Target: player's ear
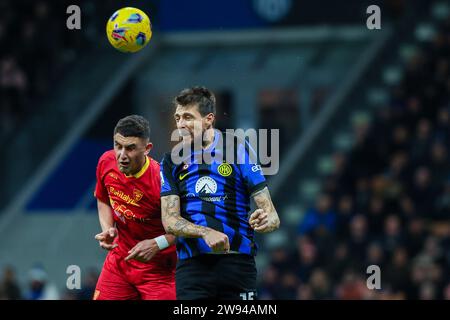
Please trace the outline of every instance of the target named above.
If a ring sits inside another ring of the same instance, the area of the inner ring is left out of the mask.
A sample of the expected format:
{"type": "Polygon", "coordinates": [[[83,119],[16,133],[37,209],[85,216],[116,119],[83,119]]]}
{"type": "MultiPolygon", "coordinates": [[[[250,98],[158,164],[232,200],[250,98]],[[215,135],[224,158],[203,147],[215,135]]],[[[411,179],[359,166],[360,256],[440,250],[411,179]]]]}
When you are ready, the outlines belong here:
{"type": "Polygon", "coordinates": [[[215,119],[215,115],[212,113],[210,113],[206,115],[204,119],[205,119],[205,123],[207,128],[210,128],[213,124],[215,119]]]}
{"type": "Polygon", "coordinates": [[[149,153],[153,146],[154,145],[150,142],[146,145],[146,149],[145,152],[146,150],[146,155],[149,153]]]}

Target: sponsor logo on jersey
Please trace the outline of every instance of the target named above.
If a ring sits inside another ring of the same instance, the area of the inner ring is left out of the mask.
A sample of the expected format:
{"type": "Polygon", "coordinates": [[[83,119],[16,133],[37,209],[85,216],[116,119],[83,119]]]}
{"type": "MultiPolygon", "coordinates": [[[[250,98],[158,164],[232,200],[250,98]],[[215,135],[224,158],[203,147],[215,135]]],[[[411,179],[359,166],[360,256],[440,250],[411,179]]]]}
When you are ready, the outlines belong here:
{"type": "Polygon", "coordinates": [[[253,165],[251,169],[253,173],[254,172],[261,171],[261,166],[257,164],[253,165]]]}
{"type": "Polygon", "coordinates": [[[130,204],[135,206],[139,206],[139,205],[136,200],[127,194],[120,190],[116,190],[113,186],[109,186],[108,191],[110,196],[113,195],[118,197],[122,200],[126,202],[126,204],[130,204]]]}
{"type": "Polygon", "coordinates": [[[217,191],[217,184],[215,180],[208,176],[204,176],[197,180],[195,187],[195,189],[196,193],[205,194],[216,193],[217,191]]]}
{"type": "MultiPolygon", "coordinates": [[[[180,181],[184,179],[188,174],[188,172],[184,173],[185,174],[181,173],[180,172],[179,179],[180,181]]],[[[184,164],[184,167],[183,165],[182,171],[187,170],[189,166],[189,164],[184,164]]]]}
{"type": "Polygon", "coordinates": [[[184,179],[188,174],[188,172],[187,172],[183,174],[181,174],[179,175],[179,179],[180,181],[184,179]]]}

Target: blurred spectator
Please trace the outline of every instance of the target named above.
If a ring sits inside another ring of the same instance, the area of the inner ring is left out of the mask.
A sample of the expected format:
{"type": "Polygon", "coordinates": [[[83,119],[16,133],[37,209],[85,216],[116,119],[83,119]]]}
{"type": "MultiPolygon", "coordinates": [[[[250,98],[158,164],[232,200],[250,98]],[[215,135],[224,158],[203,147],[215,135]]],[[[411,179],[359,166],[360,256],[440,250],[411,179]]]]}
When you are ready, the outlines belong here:
{"type": "Polygon", "coordinates": [[[370,232],[373,234],[381,234],[383,229],[384,216],[385,208],[385,203],[382,197],[373,196],[370,201],[368,211],[368,222],[370,226],[370,232]]]}
{"type": "Polygon", "coordinates": [[[423,217],[431,218],[433,217],[432,206],[435,202],[435,198],[437,193],[431,182],[431,176],[429,168],[425,166],[422,166],[417,168],[414,174],[414,179],[413,184],[410,191],[411,197],[413,201],[418,214],[423,217]]]}
{"type": "MultiPolygon", "coordinates": [[[[417,50],[405,64],[401,82],[392,88],[389,104],[378,109],[373,120],[359,119],[353,122],[354,147],[347,153],[338,152],[333,155],[334,171],[325,177],[315,206],[307,210],[297,229],[299,237],[296,254],[297,274],[300,281],[295,292],[284,290],[291,297],[299,299],[450,299],[450,277],[447,272],[450,266],[450,71],[450,15],[434,37],[417,50]],[[369,290],[366,286],[366,269],[368,265],[378,265],[381,269],[381,290],[369,290]]],[[[289,271],[286,267],[294,264],[289,262],[279,269],[271,270],[271,275],[280,270],[289,271]]],[[[286,276],[283,281],[299,282],[294,277],[286,276]]],[[[289,261],[289,257],[283,256],[283,261],[289,261]]]]}
{"type": "Polygon", "coordinates": [[[325,269],[330,276],[332,283],[337,283],[341,278],[345,271],[351,267],[352,261],[352,257],[351,257],[346,243],[343,242],[336,245],[331,261],[325,267],[325,269]]]}
{"type": "Polygon", "coordinates": [[[87,272],[87,274],[84,279],[80,289],[78,293],[77,298],[79,300],[92,300],[95,291],[96,285],[99,275],[98,270],[94,268],[90,268],[87,272]]]}
{"type": "Polygon", "coordinates": [[[426,282],[421,284],[419,290],[419,294],[418,298],[421,300],[432,300],[437,299],[436,291],[436,287],[433,283],[429,282],[426,282]]]}
{"type": "Polygon", "coordinates": [[[422,118],[419,122],[416,129],[416,136],[412,143],[412,158],[415,163],[421,164],[426,162],[426,158],[428,154],[431,143],[431,131],[432,129],[430,121],[428,119],[422,118]]]}
{"type": "Polygon", "coordinates": [[[450,300],[450,283],[449,283],[444,287],[443,292],[443,299],[448,300],[450,300]]]}
{"type": "Polygon", "coordinates": [[[443,191],[437,198],[435,208],[435,219],[439,221],[448,221],[450,218],[450,181],[446,181],[444,184],[443,191]]]}
{"type": "Polygon", "coordinates": [[[40,101],[46,98],[51,92],[51,87],[61,79],[72,66],[72,62],[83,55],[89,54],[94,46],[98,46],[98,41],[89,41],[90,35],[97,39],[99,34],[104,34],[104,26],[102,17],[109,17],[117,8],[117,4],[111,1],[98,1],[94,3],[90,1],[82,1],[83,13],[83,28],[78,32],[67,32],[65,25],[67,16],[64,14],[66,9],[72,2],[65,0],[54,2],[47,0],[40,0],[35,2],[25,1],[2,1],[0,8],[0,46],[3,50],[0,54],[0,117],[2,121],[0,128],[0,139],[12,133],[14,128],[23,122],[29,116],[40,111],[40,101]],[[95,16],[91,13],[95,10],[95,16]]]}
{"type": "Polygon", "coordinates": [[[279,286],[279,273],[276,267],[269,265],[263,272],[262,276],[262,280],[261,287],[259,294],[259,299],[263,300],[267,300],[278,299],[279,295],[278,292],[280,291],[279,286]]]}
{"type": "Polygon", "coordinates": [[[300,284],[300,285],[297,290],[297,294],[296,299],[299,300],[312,300],[315,298],[311,286],[307,284],[300,284]]]}
{"type": "Polygon", "coordinates": [[[351,270],[349,270],[343,275],[341,283],[337,284],[336,295],[337,299],[346,300],[359,300],[366,299],[369,295],[369,289],[367,288],[365,279],[364,279],[355,272],[351,270]]]}
{"type": "Polygon", "coordinates": [[[409,273],[410,275],[408,253],[406,249],[402,247],[397,247],[393,253],[391,260],[384,270],[383,275],[383,283],[387,283],[391,288],[394,293],[402,293],[405,297],[409,286],[409,273]]]}
{"type": "Polygon", "coordinates": [[[293,271],[282,274],[280,279],[281,283],[278,294],[278,299],[286,300],[293,299],[294,299],[295,296],[297,292],[297,287],[299,283],[299,279],[293,271]]]}
{"type": "Polygon", "coordinates": [[[319,236],[323,235],[327,233],[334,233],[335,229],[336,217],[334,210],[333,212],[331,198],[328,194],[323,194],[318,197],[316,207],[311,208],[307,211],[303,220],[298,229],[298,233],[300,236],[304,235],[319,236]]]}
{"type": "Polygon", "coordinates": [[[297,270],[297,274],[299,278],[302,283],[306,283],[309,281],[311,274],[316,267],[318,263],[317,258],[317,250],[315,244],[307,237],[303,237],[298,240],[297,254],[298,260],[296,266],[297,270]]]}
{"type": "Polygon", "coordinates": [[[340,239],[344,238],[348,238],[349,234],[348,226],[354,214],[354,208],[353,197],[347,194],[340,197],[338,201],[337,211],[336,216],[336,236],[340,239]]]}
{"type": "Polygon", "coordinates": [[[14,269],[10,266],[6,266],[3,271],[3,276],[0,283],[0,299],[11,300],[18,300],[22,299],[21,290],[19,285],[17,281],[14,269]]]}
{"type": "Polygon", "coordinates": [[[331,286],[327,273],[323,270],[319,268],[316,268],[311,275],[311,277],[309,283],[312,293],[313,298],[321,300],[326,299],[331,299],[332,297],[331,290],[331,286]]]}
{"type": "Polygon", "coordinates": [[[390,215],[385,219],[384,236],[382,242],[384,248],[388,254],[391,254],[396,248],[404,245],[404,237],[402,231],[401,223],[400,218],[396,215],[390,215]]]}
{"type": "Polygon", "coordinates": [[[367,255],[364,265],[365,266],[375,265],[380,267],[381,270],[385,269],[384,268],[385,261],[384,252],[382,247],[379,243],[375,242],[371,242],[367,248],[367,255]]]}
{"type": "Polygon", "coordinates": [[[352,220],[350,224],[350,236],[348,240],[349,245],[349,249],[352,258],[358,265],[362,265],[365,260],[366,253],[366,249],[370,241],[368,232],[367,219],[364,215],[359,214],[355,216],[352,220]]]}
{"type": "Polygon", "coordinates": [[[38,266],[32,268],[29,272],[29,287],[25,297],[29,300],[58,300],[60,297],[57,289],[55,285],[49,282],[47,274],[43,268],[38,266]]]}

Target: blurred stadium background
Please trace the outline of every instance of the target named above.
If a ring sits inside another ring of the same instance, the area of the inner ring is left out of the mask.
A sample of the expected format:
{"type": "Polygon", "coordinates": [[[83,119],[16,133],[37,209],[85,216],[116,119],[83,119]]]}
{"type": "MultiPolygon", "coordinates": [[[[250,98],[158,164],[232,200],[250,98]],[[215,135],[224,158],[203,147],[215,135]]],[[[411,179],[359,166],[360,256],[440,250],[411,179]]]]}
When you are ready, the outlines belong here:
{"type": "Polygon", "coordinates": [[[0,130],[2,180],[0,191],[0,299],[89,299],[105,256],[94,239],[99,227],[93,191],[97,158],[112,145],[112,130],[119,117],[133,113],[145,115],[152,125],[153,157],[158,160],[169,147],[169,133],[174,128],[169,101],[181,88],[204,84],[218,94],[218,128],[280,128],[281,167],[278,175],[269,177],[269,184],[282,222],[280,231],[259,238],[261,247],[257,260],[259,272],[259,297],[263,299],[450,299],[450,5],[450,1],[362,0],[333,1],[271,0],[184,1],[180,0],[148,1],[78,1],[20,0],[0,1],[0,130]],[[141,53],[129,55],[120,53],[108,45],[105,33],[106,21],[115,10],[125,6],[135,6],[147,12],[153,23],[153,39],[141,53]],[[79,264],[82,271],[82,290],[66,290],[66,267],[79,264]],[[66,7],[77,3],[81,8],[81,31],[66,29],[66,7]],[[382,30],[368,30],[366,9],[371,3],[381,6],[382,30]],[[381,290],[368,290],[366,268],[373,263],[381,268],[381,290]]]}

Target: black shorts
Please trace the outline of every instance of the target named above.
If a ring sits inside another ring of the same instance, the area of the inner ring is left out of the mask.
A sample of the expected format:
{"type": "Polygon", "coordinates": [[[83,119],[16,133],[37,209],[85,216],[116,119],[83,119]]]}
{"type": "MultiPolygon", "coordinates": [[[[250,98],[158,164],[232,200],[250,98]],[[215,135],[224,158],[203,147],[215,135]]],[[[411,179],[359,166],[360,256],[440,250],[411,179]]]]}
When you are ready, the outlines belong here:
{"type": "Polygon", "coordinates": [[[176,291],[177,299],[182,300],[215,299],[252,300],[256,300],[256,279],[257,273],[254,257],[246,254],[204,254],[191,258],[178,261],[176,269],[176,291]]]}

